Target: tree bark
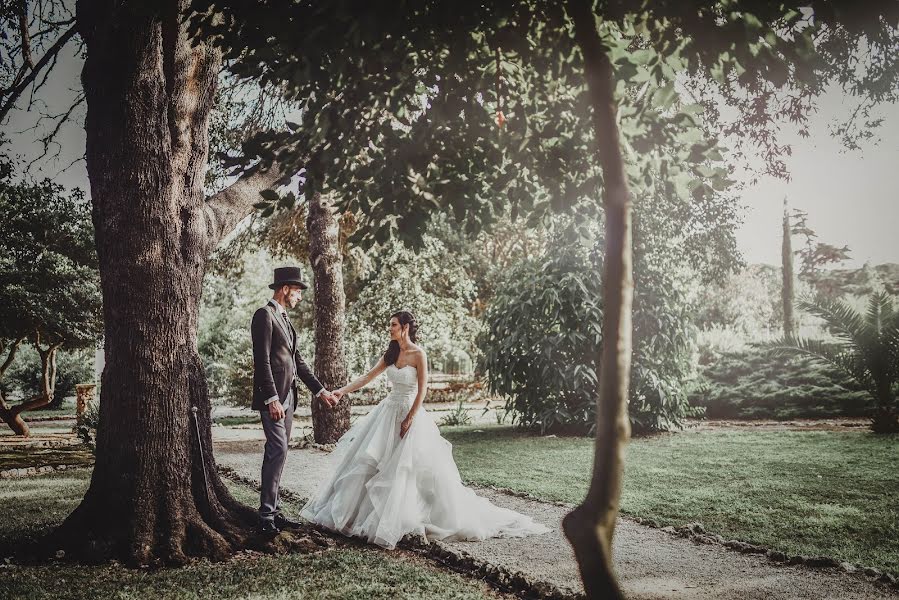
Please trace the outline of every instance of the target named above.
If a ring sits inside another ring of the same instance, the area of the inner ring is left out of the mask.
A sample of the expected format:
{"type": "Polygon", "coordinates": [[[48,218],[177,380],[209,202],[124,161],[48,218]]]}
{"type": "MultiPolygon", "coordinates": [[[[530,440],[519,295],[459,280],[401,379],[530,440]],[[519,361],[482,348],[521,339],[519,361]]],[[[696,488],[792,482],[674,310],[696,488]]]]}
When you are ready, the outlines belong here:
{"type": "Polygon", "coordinates": [[[584,58],[585,73],[593,111],[593,121],[603,179],[603,197],[605,216],[605,251],[603,281],[603,341],[599,367],[599,395],[597,400],[595,454],[590,486],[584,501],[563,519],[563,529],[574,550],[588,598],[623,598],[612,564],[612,542],[618,512],[623,466],[623,452],[630,435],[627,407],[631,351],[631,312],[633,288],[632,271],[630,196],[620,145],[616,119],[617,107],[614,95],[615,84],[612,65],[598,32],[591,2],[587,0],[568,0],[568,12],[574,23],[576,40],[584,58]]]}
{"type": "Polygon", "coordinates": [[[187,2],[171,0],[157,4],[78,0],[77,23],[88,52],[82,76],[87,102],[87,163],[103,295],[105,354],[95,468],[85,498],[49,541],[52,545],[86,561],[115,557],[133,565],[182,564],[191,556],[221,558],[245,543],[256,512],[234,500],[219,477],[212,454],[210,403],[204,371],[197,349],[197,324],[202,281],[208,257],[221,237],[249,212],[260,191],[278,179],[273,173],[257,173],[205,202],[203,184],[208,149],[207,126],[221,60],[218,52],[205,45],[190,45],[179,17],[187,2]],[[196,423],[192,422],[191,408],[196,406],[196,423]]]}
{"type": "Polygon", "coordinates": [[[792,232],[787,199],[785,196],[784,203],[782,242],[782,294],[783,316],[783,330],[785,339],[792,339],[795,335],[794,304],[794,270],[792,244],[791,236],[792,232]]]}
{"type": "MultiPolygon", "coordinates": [[[[316,192],[310,196],[306,226],[309,237],[309,252],[314,278],[315,357],[314,368],[316,375],[327,389],[336,389],[346,383],[347,373],[343,345],[345,314],[345,294],[343,285],[342,256],[339,244],[339,223],[335,215],[334,206],[326,196],[316,192]]],[[[312,400],[313,437],[317,443],[326,444],[336,443],[350,427],[350,397],[344,397],[336,407],[330,409],[317,399],[312,400]]]]}
{"type": "MultiPolygon", "coordinates": [[[[0,391],[0,418],[13,430],[14,434],[27,437],[30,433],[27,425],[21,417],[19,413],[14,413],[11,407],[7,403],[1,388],[0,391]]],[[[13,342],[9,348],[9,352],[6,358],[0,367],[0,382],[6,371],[15,359],[18,349],[25,338],[23,337],[13,342]]],[[[5,345],[0,351],[6,351],[5,345]]]]}
{"type": "MultiPolygon", "coordinates": [[[[7,423],[16,435],[30,437],[30,429],[20,414],[27,411],[45,407],[51,403],[54,397],[56,374],[56,354],[61,344],[52,344],[45,350],[41,348],[40,333],[35,333],[34,344],[41,358],[42,372],[41,393],[15,406],[11,407],[6,403],[5,398],[0,395],[0,419],[7,423]]],[[[0,378],[11,363],[18,347],[22,340],[18,340],[12,348],[0,372],[0,378]]]]}

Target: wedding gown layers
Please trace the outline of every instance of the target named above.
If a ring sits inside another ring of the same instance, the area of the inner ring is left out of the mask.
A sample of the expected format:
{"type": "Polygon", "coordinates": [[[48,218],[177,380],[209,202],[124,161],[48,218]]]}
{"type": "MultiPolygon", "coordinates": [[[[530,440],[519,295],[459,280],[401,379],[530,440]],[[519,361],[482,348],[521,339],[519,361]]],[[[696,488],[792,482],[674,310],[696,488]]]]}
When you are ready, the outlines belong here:
{"type": "Polygon", "coordinates": [[[438,540],[481,540],[491,537],[516,537],[547,532],[548,528],[519,513],[496,506],[464,486],[452,457],[451,444],[441,437],[437,426],[429,413],[420,407],[406,436],[400,437],[400,425],[411,407],[417,392],[417,370],[411,364],[401,368],[391,365],[385,370],[393,390],[369,414],[357,421],[340,440],[332,454],[333,473],[301,511],[302,518],[347,535],[361,537],[386,548],[393,548],[405,534],[415,534],[438,540]]]}

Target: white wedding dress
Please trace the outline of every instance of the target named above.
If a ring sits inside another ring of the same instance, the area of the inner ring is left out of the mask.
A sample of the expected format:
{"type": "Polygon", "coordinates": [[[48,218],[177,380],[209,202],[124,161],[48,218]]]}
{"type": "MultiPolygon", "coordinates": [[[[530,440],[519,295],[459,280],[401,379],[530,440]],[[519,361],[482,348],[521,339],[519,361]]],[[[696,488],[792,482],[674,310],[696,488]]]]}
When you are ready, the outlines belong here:
{"type": "Polygon", "coordinates": [[[301,516],[309,521],[346,535],[361,537],[382,547],[391,548],[406,534],[422,535],[429,540],[481,540],[491,537],[518,537],[548,532],[548,528],[519,513],[496,506],[463,485],[452,455],[452,445],[442,437],[432,416],[421,406],[404,438],[400,438],[400,425],[411,407],[417,392],[417,371],[411,364],[401,368],[391,365],[385,370],[393,390],[371,412],[357,421],[340,440],[332,454],[334,472],[301,511],[301,516]]]}

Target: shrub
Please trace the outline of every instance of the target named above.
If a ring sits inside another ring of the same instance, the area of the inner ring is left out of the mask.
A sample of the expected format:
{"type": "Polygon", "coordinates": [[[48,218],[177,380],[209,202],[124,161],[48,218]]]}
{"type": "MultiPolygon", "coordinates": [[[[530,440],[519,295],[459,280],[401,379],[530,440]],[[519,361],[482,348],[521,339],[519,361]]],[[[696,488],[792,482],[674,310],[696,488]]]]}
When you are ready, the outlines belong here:
{"type": "MultiPolygon", "coordinates": [[[[513,420],[523,425],[539,427],[542,432],[561,430],[589,432],[594,428],[597,376],[594,360],[599,356],[602,338],[602,313],[599,256],[575,244],[559,245],[550,248],[544,259],[525,262],[518,266],[499,287],[485,317],[486,326],[480,342],[490,390],[506,398],[506,409],[513,413],[513,420]]],[[[678,426],[689,413],[682,383],[690,373],[694,329],[690,323],[687,306],[674,280],[646,264],[639,279],[634,305],[634,349],[629,414],[634,431],[666,430],[678,426]]]]}
{"type": "Polygon", "coordinates": [[[800,418],[861,417],[870,413],[871,403],[864,391],[856,384],[833,368],[819,363],[809,357],[778,357],[767,350],[748,348],[744,351],[723,353],[709,358],[700,367],[700,375],[690,391],[690,404],[706,409],[706,417],[720,419],[736,418],[743,419],[767,418],[781,420],[800,418]]]}
{"type": "MultiPolygon", "coordinates": [[[[57,373],[54,400],[47,408],[55,408],[59,406],[64,398],[76,395],[75,384],[91,382],[95,379],[94,368],[94,348],[73,350],[62,348],[57,353],[57,373]]],[[[16,388],[26,397],[37,395],[41,393],[43,376],[41,359],[31,345],[22,345],[8,374],[9,386],[16,388]]]]}
{"type": "Polygon", "coordinates": [[[74,431],[79,439],[94,453],[96,452],[97,429],[100,421],[98,403],[94,402],[89,404],[83,415],[79,418],[78,423],[74,426],[74,431]]]}
{"type": "Polygon", "coordinates": [[[464,403],[464,399],[460,399],[456,408],[449,412],[441,418],[438,424],[442,426],[459,426],[471,424],[472,418],[468,410],[463,405],[464,403]]]}
{"type": "Polygon", "coordinates": [[[821,298],[800,303],[800,307],[823,320],[828,330],[835,338],[834,342],[820,339],[790,338],[767,344],[767,349],[778,355],[791,354],[802,354],[838,369],[868,392],[875,404],[871,427],[875,433],[899,433],[899,311],[895,310],[890,295],[882,291],[869,296],[867,310],[863,315],[844,301],[821,298]]]}

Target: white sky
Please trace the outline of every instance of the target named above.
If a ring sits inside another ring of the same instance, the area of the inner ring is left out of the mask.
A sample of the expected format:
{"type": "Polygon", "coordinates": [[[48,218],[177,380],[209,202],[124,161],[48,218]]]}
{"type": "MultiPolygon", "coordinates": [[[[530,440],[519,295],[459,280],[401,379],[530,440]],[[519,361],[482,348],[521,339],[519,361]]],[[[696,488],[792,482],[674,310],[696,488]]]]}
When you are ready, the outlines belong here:
{"type": "Polygon", "coordinates": [[[780,264],[782,205],[785,195],[791,206],[809,212],[808,225],[818,233],[820,241],[838,246],[849,245],[852,259],[846,264],[858,266],[869,260],[874,264],[899,261],[899,104],[880,107],[878,113],[885,119],[877,133],[879,144],[867,144],[859,151],[843,152],[840,142],[828,133],[828,124],[849,114],[851,105],[837,92],[830,92],[820,99],[819,113],[812,117],[809,138],[804,139],[793,132],[784,132],[782,140],[792,144],[792,154],[786,161],[792,180],[787,182],[770,178],[761,179],[756,185],[745,189],[741,199],[746,208],[745,221],[738,235],[738,243],[747,261],[780,264]]]}
{"type": "MultiPolygon", "coordinates": [[[[792,143],[793,151],[787,162],[793,180],[786,182],[767,178],[744,190],[740,201],[746,206],[745,221],[738,233],[738,245],[748,262],[779,263],[782,204],[785,194],[792,206],[809,212],[808,224],[818,232],[820,241],[839,246],[850,245],[852,258],[848,265],[861,266],[866,260],[876,264],[899,261],[899,114],[899,105],[880,107],[884,122],[879,132],[879,143],[854,152],[842,152],[839,142],[829,135],[828,124],[849,114],[850,106],[838,93],[829,93],[820,100],[820,112],[811,118],[809,139],[804,139],[792,132],[784,132],[782,140],[792,143]]],[[[84,151],[83,111],[77,123],[64,127],[60,137],[63,148],[58,160],[39,163],[35,175],[52,177],[64,185],[89,189],[84,163],[80,162],[60,176],[56,174],[84,151]]],[[[80,61],[74,58],[60,59],[57,70],[38,100],[46,103],[46,110],[57,113],[65,110],[79,85],[80,61]]],[[[37,114],[15,111],[4,129],[13,140],[14,151],[30,159],[39,153],[35,132],[23,131],[34,123],[37,114]]]]}

